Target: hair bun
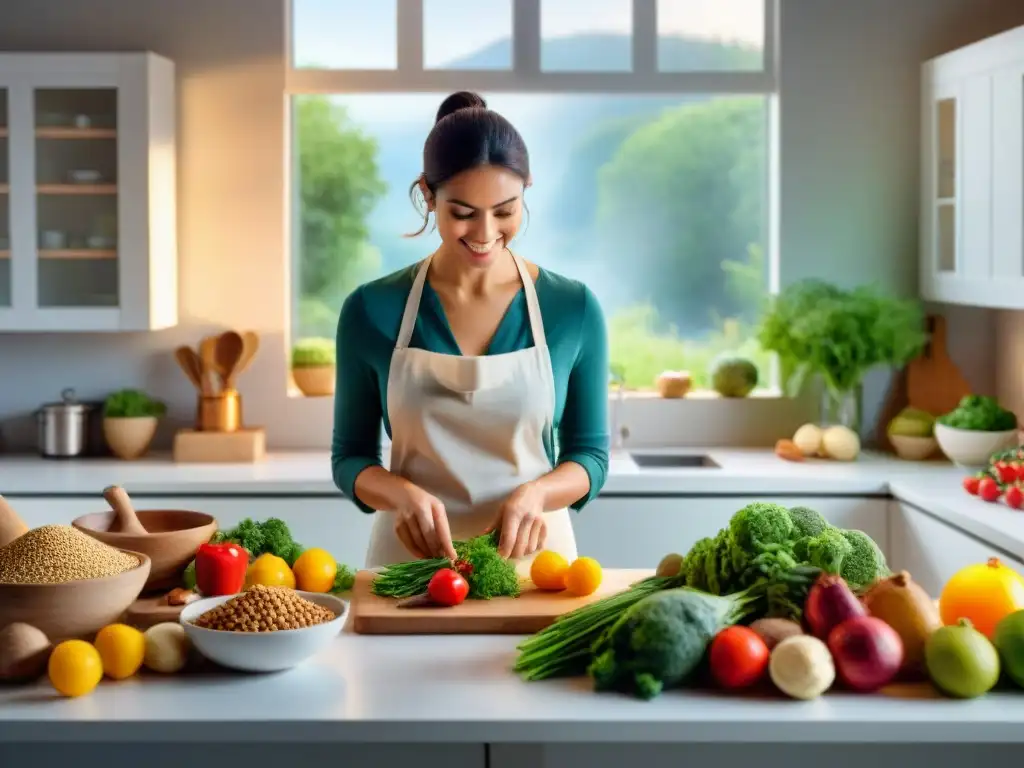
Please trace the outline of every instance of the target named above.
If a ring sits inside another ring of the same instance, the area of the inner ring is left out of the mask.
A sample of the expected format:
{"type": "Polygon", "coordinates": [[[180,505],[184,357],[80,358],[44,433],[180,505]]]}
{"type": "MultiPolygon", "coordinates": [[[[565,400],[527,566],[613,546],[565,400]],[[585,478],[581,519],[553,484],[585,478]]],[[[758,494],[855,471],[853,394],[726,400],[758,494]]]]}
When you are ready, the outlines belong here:
{"type": "Polygon", "coordinates": [[[476,93],[468,91],[461,91],[452,94],[445,99],[439,107],[436,115],[435,122],[438,122],[448,115],[463,109],[472,108],[487,108],[486,102],[481,96],[476,93]]]}

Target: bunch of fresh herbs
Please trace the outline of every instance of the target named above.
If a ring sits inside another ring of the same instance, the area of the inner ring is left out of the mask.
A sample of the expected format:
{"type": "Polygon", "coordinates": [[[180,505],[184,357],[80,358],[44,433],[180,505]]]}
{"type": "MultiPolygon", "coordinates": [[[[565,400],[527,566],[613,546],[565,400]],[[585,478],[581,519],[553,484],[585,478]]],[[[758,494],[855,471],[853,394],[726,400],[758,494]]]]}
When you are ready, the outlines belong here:
{"type": "Polygon", "coordinates": [[[819,376],[830,392],[836,395],[853,390],[869,370],[877,366],[903,366],[919,355],[928,341],[923,311],[919,302],[887,295],[871,285],[845,290],[824,281],[809,279],[792,284],[771,299],[758,334],[758,340],[764,350],[778,354],[786,375],[789,394],[796,394],[809,376],[819,376]]]}
{"type": "Polygon", "coordinates": [[[152,399],[145,393],[136,389],[124,389],[111,393],[106,399],[104,405],[104,417],[112,418],[160,417],[166,413],[166,406],[163,402],[152,399]]]}

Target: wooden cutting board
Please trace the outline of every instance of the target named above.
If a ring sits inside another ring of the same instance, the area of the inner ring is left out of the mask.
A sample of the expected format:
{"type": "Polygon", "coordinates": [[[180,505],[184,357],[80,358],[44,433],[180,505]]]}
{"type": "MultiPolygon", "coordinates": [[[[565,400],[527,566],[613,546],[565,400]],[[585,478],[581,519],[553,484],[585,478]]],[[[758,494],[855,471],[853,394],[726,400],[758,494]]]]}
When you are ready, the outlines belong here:
{"type": "Polygon", "coordinates": [[[594,594],[586,597],[574,597],[562,592],[542,592],[526,579],[519,598],[497,598],[489,600],[470,600],[453,607],[399,608],[397,599],[375,596],[371,591],[371,583],[376,574],[369,571],[358,571],[351,596],[352,630],[361,634],[531,634],[546,627],[562,614],[627,588],[632,584],[654,574],[653,570],[605,570],[602,585],[594,594]]]}
{"type": "Polygon", "coordinates": [[[160,623],[169,622],[178,622],[184,606],[169,606],[166,601],[166,592],[158,595],[142,597],[135,601],[126,611],[123,617],[125,623],[143,630],[160,623]]]}
{"type": "Polygon", "coordinates": [[[907,369],[907,393],[909,405],[938,416],[955,409],[962,397],[971,394],[970,386],[948,353],[945,317],[937,315],[927,317],[928,327],[931,338],[922,355],[911,362],[907,369]]]}

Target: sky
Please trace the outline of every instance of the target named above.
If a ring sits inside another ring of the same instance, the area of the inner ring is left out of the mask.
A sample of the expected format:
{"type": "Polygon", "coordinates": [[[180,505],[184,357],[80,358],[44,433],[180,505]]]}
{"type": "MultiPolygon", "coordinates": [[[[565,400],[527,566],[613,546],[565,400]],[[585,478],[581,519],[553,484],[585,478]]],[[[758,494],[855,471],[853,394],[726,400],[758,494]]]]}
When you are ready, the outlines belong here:
{"type": "MultiPolygon", "coordinates": [[[[333,68],[393,68],[395,64],[395,0],[294,0],[293,45],[299,65],[311,61],[333,68]]],[[[511,0],[424,0],[424,35],[425,65],[429,67],[465,56],[511,34],[511,0]]],[[[679,35],[760,44],[763,39],[763,0],[657,0],[660,36],[679,35]]],[[[631,0],[541,0],[541,33],[546,39],[588,32],[629,32],[631,28],[631,0]]]]}

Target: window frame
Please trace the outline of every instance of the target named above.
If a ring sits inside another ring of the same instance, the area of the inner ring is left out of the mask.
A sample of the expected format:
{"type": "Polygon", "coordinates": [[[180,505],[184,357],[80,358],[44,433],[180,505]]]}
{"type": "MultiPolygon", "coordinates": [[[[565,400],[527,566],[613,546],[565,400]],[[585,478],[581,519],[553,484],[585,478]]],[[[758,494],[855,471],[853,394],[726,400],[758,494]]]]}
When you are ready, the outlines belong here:
{"type": "MultiPolygon", "coordinates": [[[[766,256],[768,263],[768,294],[776,294],[779,287],[779,0],[763,0],[764,28],[762,69],[758,70],[691,72],[664,72],[657,70],[657,0],[632,0],[632,69],[628,71],[543,71],[540,65],[542,0],[510,0],[512,13],[512,64],[507,70],[424,69],[424,0],[396,0],[396,67],[392,69],[324,69],[295,67],[292,27],[295,0],[286,0],[285,27],[285,92],[287,116],[286,190],[285,197],[290,286],[287,292],[287,335],[293,326],[299,252],[298,233],[293,230],[294,213],[299,203],[295,171],[294,122],[294,96],[381,93],[447,93],[462,89],[485,93],[548,94],[562,93],[763,95],[767,105],[767,171],[765,180],[766,256]]],[[[780,366],[774,355],[767,380],[752,396],[782,397],[779,386],[780,366]]],[[[652,397],[647,389],[636,391],[626,383],[627,396],[652,397]]],[[[302,396],[290,382],[288,394],[302,396]]]]}

